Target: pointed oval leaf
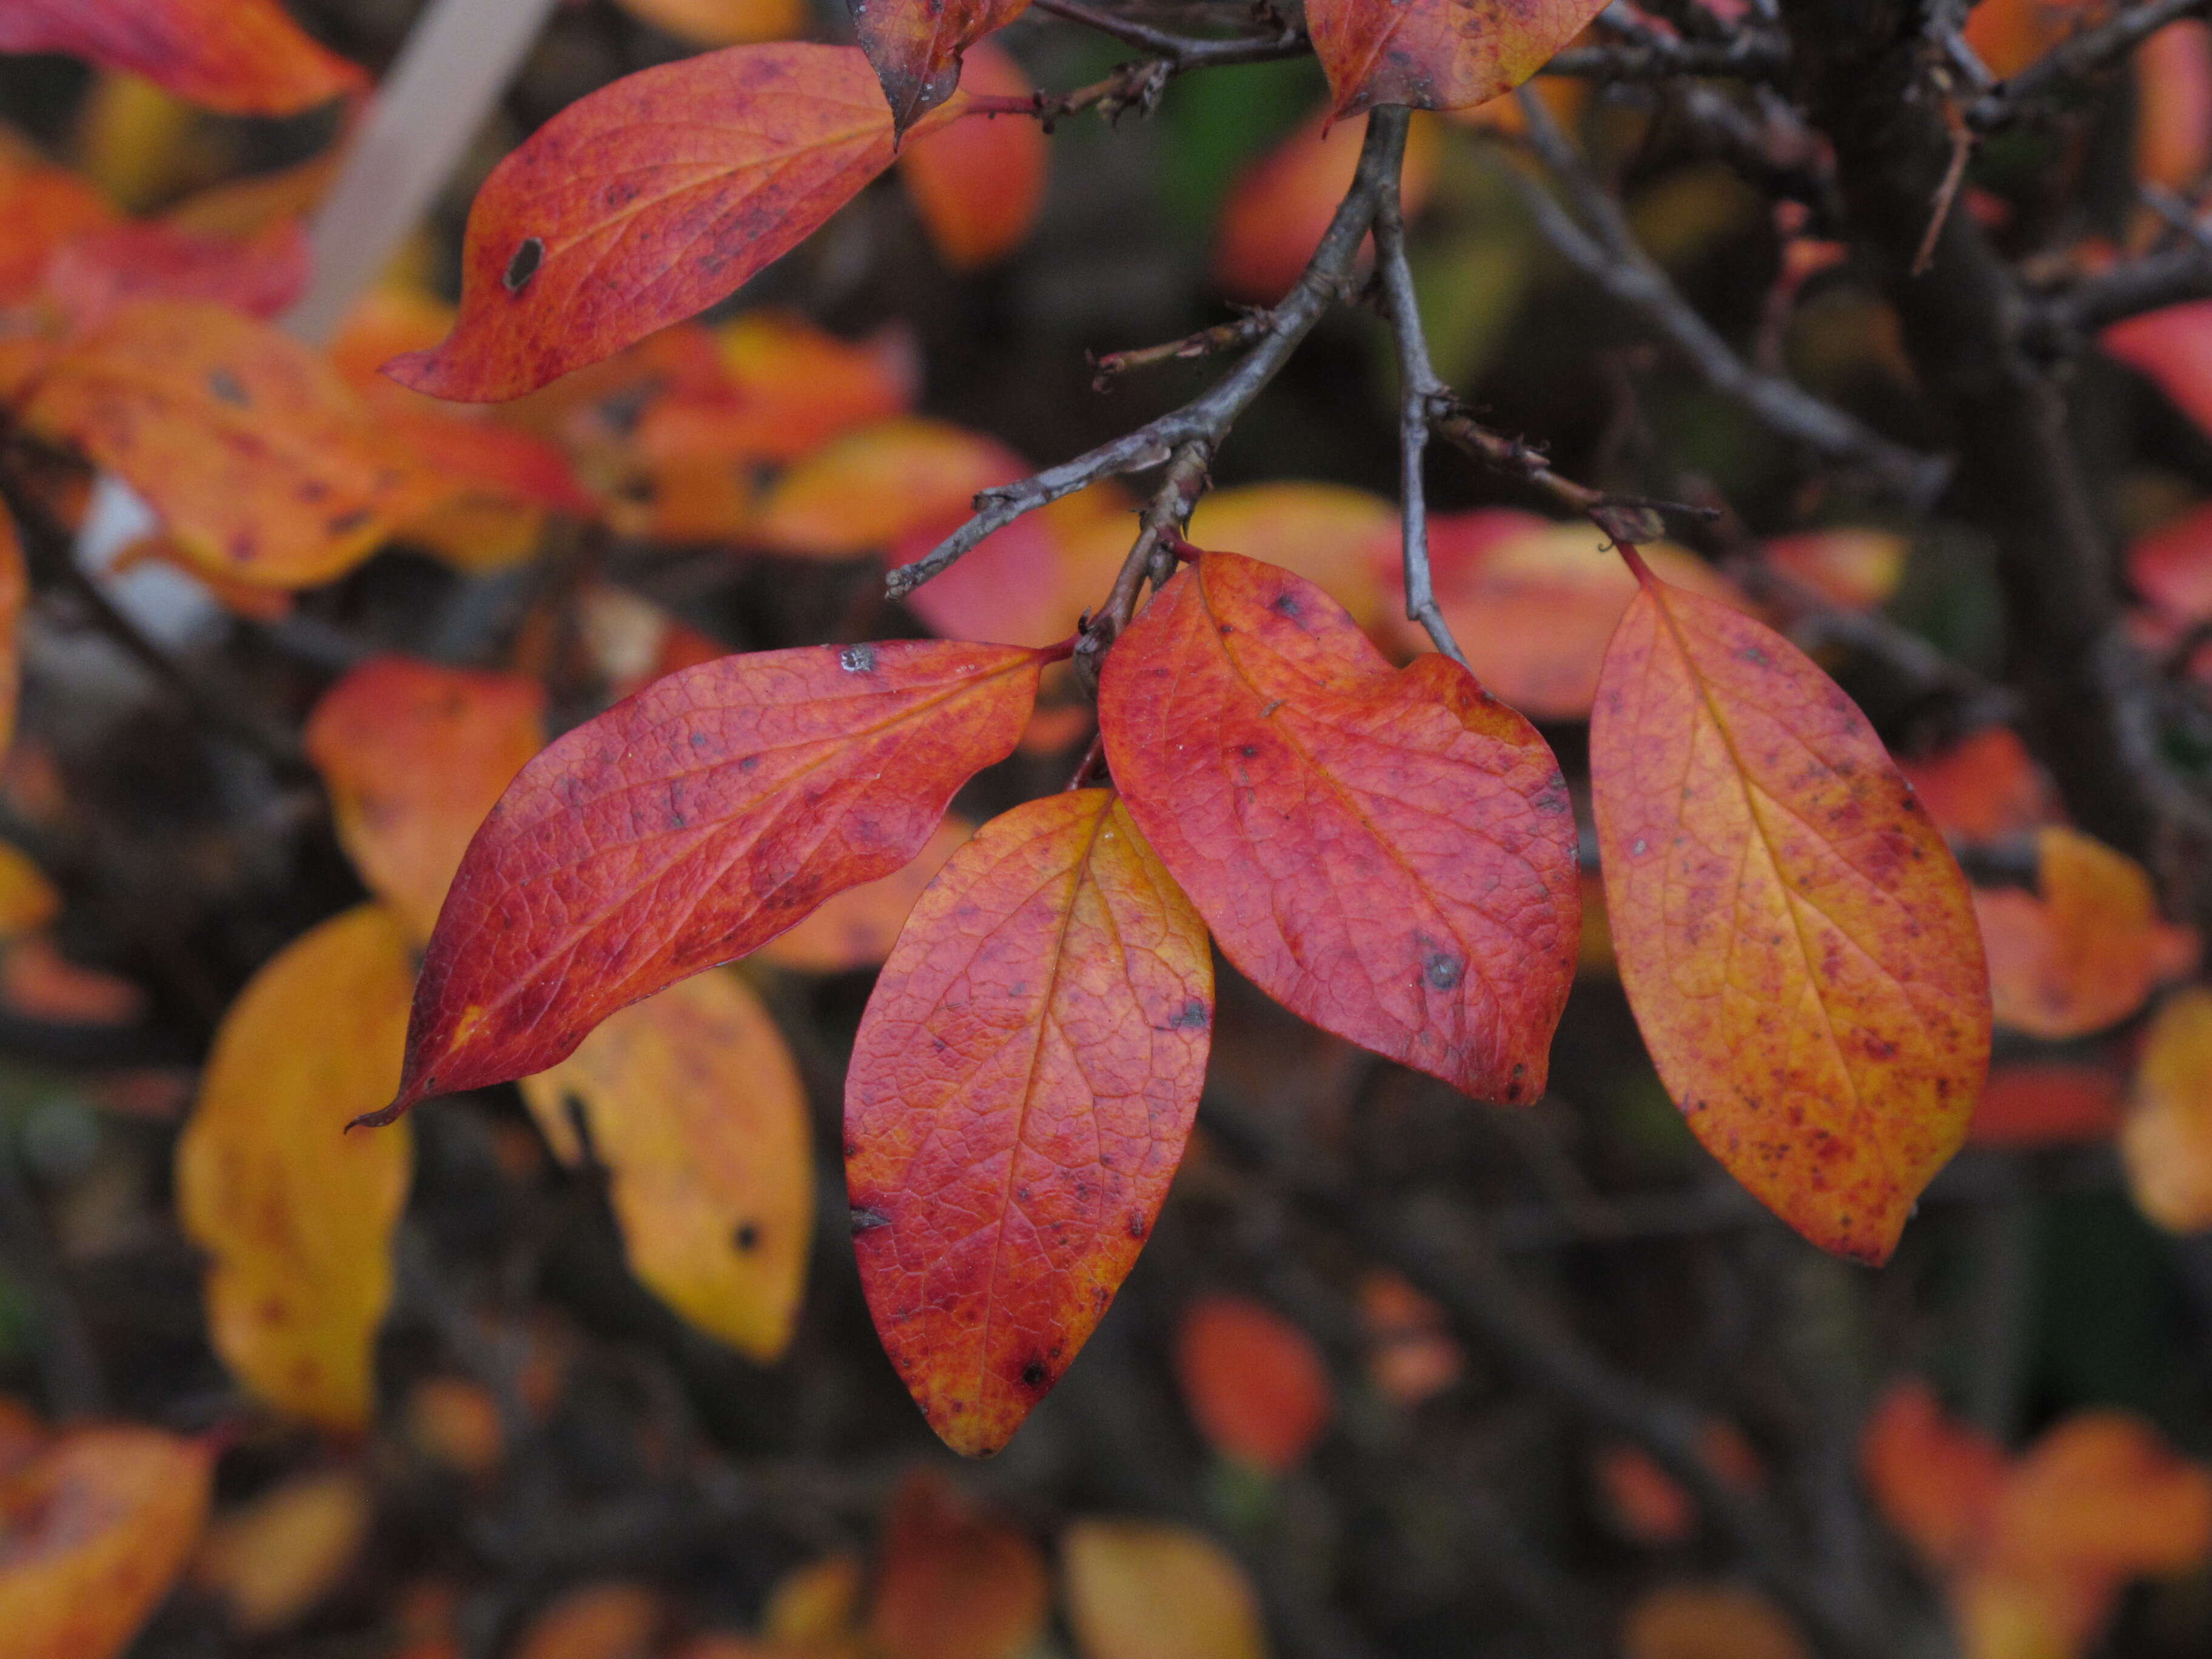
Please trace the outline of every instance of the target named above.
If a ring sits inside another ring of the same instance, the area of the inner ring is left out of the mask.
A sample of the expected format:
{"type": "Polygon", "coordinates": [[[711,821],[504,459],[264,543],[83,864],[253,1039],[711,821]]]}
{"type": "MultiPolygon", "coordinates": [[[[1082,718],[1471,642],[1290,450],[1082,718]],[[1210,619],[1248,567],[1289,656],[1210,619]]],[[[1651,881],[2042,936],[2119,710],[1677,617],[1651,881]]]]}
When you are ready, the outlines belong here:
{"type": "Polygon", "coordinates": [[[9,0],[0,7],[0,53],[59,52],[144,76],[183,98],[228,114],[275,116],[296,113],[368,84],[363,70],[327,52],[301,30],[276,0],[9,0]]]}
{"type": "Polygon", "coordinates": [[[1403,104],[1419,108],[1459,109],[1483,104],[1528,80],[1604,9],[1607,0],[1308,0],[1306,17],[1316,55],[1328,78],[1338,117],[1360,112],[1379,104],[1403,104]]]}
{"type": "Polygon", "coordinates": [[[264,1637],[295,1626],[336,1589],[368,1541],[375,1515],[374,1494],[363,1472],[356,1467],[318,1470],[290,1478],[218,1516],[209,1528],[193,1561],[192,1581],[226,1602],[232,1630],[246,1638],[264,1637]]]}
{"type": "Polygon", "coordinates": [[[209,301],[135,301],[47,368],[24,410],[27,423],[45,436],[78,446],[89,459],[127,480],[158,513],[178,546],[216,574],[259,585],[295,588],[328,580],[368,556],[393,528],[443,493],[381,429],[368,408],[325,359],[280,331],[209,301]]]}
{"type": "Polygon", "coordinates": [[[521,1082],[523,1096],[556,1152],[569,1164],[595,1161],[606,1170],[629,1261],[640,1279],[689,1322],[764,1364],[778,1358],[788,1344],[799,1305],[811,1239],[814,1194],[811,1140],[804,1088],[787,1046],[757,995],[732,972],[710,972],[681,981],[610,1018],[563,1063],[521,1082]]]}
{"type": "Polygon", "coordinates": [[[1937,1574],[1951,1574],[1969,1565],[1983,1547],[2009,1474],[2004,1449],[1977,1427],[1951,1419],[1932,1387],[1916,1377],[1894,1383],[1869,1417],[1861,1437],[1860,1462],[1866,1486],[1884,1519],[1937,1574]]]}
{"type": "Polygon", "coordinates": [[[392,1293],[391,1240],[410,1185],[411,1139],[343,1134],[347,1120],[387,1097],[398,1073],[413,969],[405,933],[394,916],[378,904],[363,904],[317,927],[271,959],[248,983],[220,1025],[195,1108],[177,1149],[177,1202],[184,1230],[211,1258],[205,1289],[210,1339],[227,1365],[248,1388],[279,1407],[339,1431],[365,1428],[374,1407],[373,1343],[392,1293]]]}
{"type": "Polygon", "coordinates": [[[1325,1361],[1311,1339],[1298,1327],[1265,1304],[1242,1296],[1211,1294],[1199,1299],[1187,1310],[1176,1336],[1176,1373],[1187,1407],[1206,1443],[1219,1454],[1273,1473],[1284,1474],[1304,1460],[1326,1430],[1334,1408],[1334,1390],[1325,1361]]]}
{"type": "Polygon", "coordinates": [[[2212,1226],[2212,990],[2193,985],[2168,998],[2150,1023],[2119,1141],[2130,1188],[2139,1208],[2157,1224],[2176,1233],[2194,1233],[2212,1226]]]}
{"type": "MultiPolygon", "coordinates": [[[[945,264],[958,272],[979,270],[1006,258],[1026,239],[1043,204],[1049,170],[1048,140],[1037,118],[1018,114],[960,120],[905,144],[899,157],[899,173],[933,246],[945,264]]],[[[973,48],[959,78],[965,91],[1000,98],[1030,98],[1036,90],[1019,64],[994,42],[982,41],[973,48]]]]}
{"type": "Polygon", "coordinates": [[[1062,1543],[1069,1616],[1085,1659],[1267,1659],[1268,1649],[1256,1593],[1237,1559],[1207,1535],[1187,1528],[1154,1522],[1086,1519],[1069,1527],[1062,1543]]]}
{"type": "Polygon", "coordinates": [[[887,1353],[940,1437],[967,1456],[997,1452],[1066,1370],[1102,1317],[1156,1222],[1195,1114],[1210,1041],[1212,969],[1204,927],[1111,790],[1092,789],[1040,799],[994,820],[954,856],[914,908],[860,1025],[846,1089],[847,1174],[863,1285],[887,1353]]]}
{"type": "Polygon", "coordinates": [[[1758,622],[1641,572],[1642,585],[1608,647],[1593,720],[1590,763],[1603,874],[1621,979],[1660,1075],[1704,1145],[1760,1200],[1821,1248],[1874,1263],[1887,1260],[1921,1190],[1961,1144],[1986,1072],[1991,1033],[1987,970],[1964,876],[1857,707],[1798,650],[1758,622]]]}
{"type": "Polygon", "coordinates": [[[80,1428],[0,1480],[0,1629],[9,1659],[113,1659],[125,1650],[185,1567],[207,1516],[213,1455],[207,1443],[185,1440],[150,1428],[119,1425],[80,1428]]]}
{"type": "Polygon", "coordinates": [[[961,82],[962,56],[968,47],[1025,12],[1030,0],[850,0],[854,22],[860,43],[876,74],[898,132],[903,134],[922,117],[950,99],[961,82]]]}
{"type": "Polygon", "coordinates": [[[397,657],[374,659],[350,672],[317,703],[303,732],[304,746],[330,791],[338,837],[368,889],[392,905],[417,940],[428,939],[449,884],[472,836],[517,773],[543,746],[544,692],[536,683],[515,675],[458,670],[397,657]]]}
{"type": "Polygon", "coordinates": [[[556,1066],[605,1018],[682,978],[744,955],[793,925],[833,893],[890,874],[920,852],[957,787],[1014,749],[1032,707],[1045,653],[957,643],[898,642],[803,648],[722,658],[672,674],[553,743],[523,769],[469,846],[428,945],[408,1034],[405,1079],[393,1105],[368,1121],[385,1123],[424,1097],[509,1080],[556,1066]]]}
{"type": "Polygon", "coordinates": [[[864,56],[855,48],[796,43],[730,48],[635,73],[569,105],[493,170],[472,206],[464,247],[462,299],[455,330],[439,347],[393,359],[386,372],[414,390],[455,401],[497,401],[518,397],[709,307],[799,242],[893,161],[891,121],[864,56]]]}
{"type": "Polygon", "coordinates": [[[1532,727],[1447,659],[1428,655],[1397,673],[1326,593],[1287,571],[1233,554],[1205,553],[1176,574],[1113,649],[1103,672],[1099,711],[1109,757],[1132,814],[1234,963],[1273,998],[1318,1026],[1486,1099],[1526,1103],[1542,1093],[1551,1040],[1571,984],[1580,934],[1576,834],[1567,790],[1551,752],[1532,727]]]}

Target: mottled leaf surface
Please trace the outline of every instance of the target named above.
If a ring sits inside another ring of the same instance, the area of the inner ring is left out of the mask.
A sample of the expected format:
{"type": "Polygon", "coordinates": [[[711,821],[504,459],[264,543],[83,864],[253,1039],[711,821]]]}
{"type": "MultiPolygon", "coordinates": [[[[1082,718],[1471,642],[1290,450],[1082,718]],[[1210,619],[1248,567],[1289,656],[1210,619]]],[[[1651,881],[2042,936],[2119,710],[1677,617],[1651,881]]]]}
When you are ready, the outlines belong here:
{"type": "Polygon", "coordinates": [[[518,397],[709,307],[805,238],[894,160],[891,120],[864,56],[855,48],[799,43],[733,47],[635,73],[569,105],[493,170],[472,206],[464,246],[461,306],[454,331],[437,348],[395,358],[386,370],[404,385],[441,398],[488,402],[518,397]]]}
{"type": "Polygon", "coordinates": [[[404,1084],[382,1122],[427,1096],[513,1079],[558,1064],[606,1016],[694,973],[744,955],[794,924],[832,894],[890,873],[920,852],[957,789],[975,772],[1012,751],[1034,702],[1042,654],[1029,650],[935,641],[800,648],[719,659],[671,675],[552,744],[524,769],[469,847],[428,945],[409,1031],[404,1084]]]}
{"type": "Polygon", "coordinates": [[[315,706],[303,732],[304,746],[330,791],[337,836],[367,888],[392,904],[417,940],[428,938],[454,872],[480,823],[523,766],[543,745],[544,693],[535,682],[516,675],[454,669],[397,657],[381,657],[350,671],[315,706]]]}
{"type": "Polygon", "coordinates": [[[204,1293],[213,1346],[240,1382],[273,1404],[335,1431],[366,1428],[374,1408],[373,1347],[392,1290],[391,1239],[405,1199],[412,1162],[410,1138],[343,1134],[347,1120],[386,1097],[397,1076],[412,969],[406,934],[392,913],[372,902],[343,913],[310,931],[264,965],[224,1016],[176,1158],[177,1203],[185,1231],[210,1258],[204,1293]]]}
{"type": "Polygon", "coordinates": [[[149,1428],[119,1425],[88,1426],[69,1433],[0,1479],[0,1648],[12,1659],[112,1659],[125,1651],[188,1562],[206,1517],[213,1459],[210,1446],[149,1428]]]}
{"type": "Polygon", "coordinates": [[[814,1192],[811,1129],[797,1066],[759,998],[732,972],[708,972],[678,982],[607,1019],[566,1061],[520,1084],[525,1098],[549,1141],[565,1163],[603,1165],[629,1262],[637,1277],[690,1322],[764,1364],[778,1358],[788,1344],[800,1302],[812,1233],[814,1192]]]}
{"type": "Polygon", "coordinates": [[[44,436],[79,447],[93,461],[126,479],[158,514],[178,546],[215,574],[258,585],[292,588],[328,580],[368,556],[397,525],[429,504],[442,490],[380,428],[369,410],[327,362],[282,332],[207,301],[154,301],[133,302],[48,367],[24,410],[27,424],[44,436]]]}
{"type": "Polygon", "coordinates": [[[1542,1093],[1551,1039],[1572,978],[1580,928],[1573,813],[1555,760],[1536,732],[1449,659],[1430,655],[1396,672],[1334,600],[1291,573],[1234,554],[1204,553],[1175,576],[1108,656],[1099,703],[1107,752],[1132,814],[1234,963],[1269,995],[1322,1028],[1441,1079],[1479,1098],[1526,1103],[1542,1093]]]}
{"type": "Polygon", "coordinates": [[[1305,14],[1314,47],[1329,82],[1337,116],[1356,113],[1379,104],[1404,104],[1420,108],[1461,109],[1486,102],[1530,78],[1603,9],[1607,0],[1309,0],[1305,14]]]}
{"type": "Polygon", "coordinates": [[[183,98],[228,114],[270,116],[293,114],[367,84],[361,69],[331,54],[300,29],[276,0],[0,0],[0,52],[57,52],[71,54],[106,68],[141,75],[183,98]]]}
{"type": "Polygon", "coordinates": [[[961,82],[962,54],[972,45],[1025,12],[1030,0],[849,0],[855,33],[879,81],[883,96],[902,135],[925,114],[950,99],[961,82]]]}
{"type": "Polygon", "coordinates": [[[1829,678],[1778,635],[1726,606],[1662,583],[1647,573],[1608,649],[1591,728],[1591,771],[1607,897],[1621,978],[1659,1073],[1699,1139],[1754,1195],[1821,1248],[1871,1262],[1887,1259],[1920,1191],[1960,1145],[1986,1070],[1991,1031],[1987,975],[1969,893],[1955,861],[1862,714],[1829,678]]]}
{"type": "Polygon", "coordinates": [[[1204,927],[1111,790],[1093,789],[1043,797],[994,820],[954,856],[916,905],[883,972],[860,1029],[846,1088],[847,1170],[862,1283],[887,1352],[939,1437],[965,1455],[1000,1450],[1087,1340],[1148,1237],[1183,1151],[1203,1082],[1212,1021],[1213,973],[1204,927]]]}

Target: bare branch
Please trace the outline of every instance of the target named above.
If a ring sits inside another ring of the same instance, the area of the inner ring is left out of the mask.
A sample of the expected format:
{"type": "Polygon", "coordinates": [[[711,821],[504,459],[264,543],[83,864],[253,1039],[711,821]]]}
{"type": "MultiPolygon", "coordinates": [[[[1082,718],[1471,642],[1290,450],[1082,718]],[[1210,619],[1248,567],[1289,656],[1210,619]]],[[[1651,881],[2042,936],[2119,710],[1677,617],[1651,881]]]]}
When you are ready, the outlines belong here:
{"type": "Polygon", "coordinates": [[[1287,26],[1272,35],[1215,38],[1181,35],[1127,15],[1095,8],[1079,0],[1034,0],[1036,9],[1097,30],[1166,59],[1176,71],[1194,68],[1261,62],[1305,55],[1310,46],[1303,30],[1287,26]]]}
{"type": "Polygon", "coordinates": [[[2070,91],[2126,56],[2149,36],[2176,20],[2212,13],[2212,0],[2142,0],[2100,25],[2081,31],[1975,103],[1967,114],[1974,128],[1985,132],[2015,121],[2055,96],[2070,91]]]}

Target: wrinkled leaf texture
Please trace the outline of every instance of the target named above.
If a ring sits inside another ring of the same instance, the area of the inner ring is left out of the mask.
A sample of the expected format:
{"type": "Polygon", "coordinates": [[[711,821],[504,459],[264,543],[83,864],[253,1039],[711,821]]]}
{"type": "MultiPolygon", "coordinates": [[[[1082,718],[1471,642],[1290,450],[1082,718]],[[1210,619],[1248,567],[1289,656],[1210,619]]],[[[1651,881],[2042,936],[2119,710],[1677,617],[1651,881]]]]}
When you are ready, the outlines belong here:
{"type": "Polygon", "coordinates": [[[1337,116],[1354,114],[1380,104],[1406,104],[1418,108],[1460,109],[1483,104],[1528,80],[1603,9],[1607,0],[1309,0],[1305,15],[1316,52],[1329,81],[1337,116]]]}
{"type": "MultiPolygon", "coordinates": [[[[895,160],[891,119],[863,55],[855,48],[793,43],[730,48],[635,73],[569,105],[493,170],[472,206],[464,246],[462,299],[455,330],[439,347],[394,358],[386,371],[408,387],[451,401],[513,399],[708,307],[804,239],[895,160]]],[[[962,100],[945,104],[940,118],[954,118],[962,100]]]]}
{"type": "Polygon", "coordinates": [[[100,66],[143,76],[182,98],[227,114],[274,116],[296,113],[367,84],[362,70],[330,53],[301,31],[276,0],[6,0],[0,3],[0,52],[60,52],[82,58],[100,66]]]}
{"type": "Polygon", "coordinates": [[[1179,571],[1117,643],[1104,668],[1099,708],[1107,753],[1132,815],[1237,967],[1273,999],[1322,1029],[1443,1079],[1478,1098],[1528,1103],[1543,1092],[1549,1046],[1572,978],[1581,928],[1576,836],[1567,789],[1548,747],[1523,718],[1488,696],[1463,668],[1432,654],[1396,672],[1325,592],[1285,570],[1234,554],[1207,552],[1179,571]]]}
{"type": "Polygon", "coordinates": [[[601,1019],[677,981],[747,953],[796,923],[830,895],[891,873],[921,851],[959,786],[1012,750],[1032,708],[1046,652],[956,643],[899,642],[793,649],[722,658],[674,673],[551,744],[524,769],[470,844],[429,942],[410,1025],[404,1083],[393,1105],[364,1121],[385,1123],[426,1096],[490,1085],[547,1069],[567,1057],[601,1019]]]}
{"type": "Polygon", "coordinates": [[[610,1018],[566,1061],[520,1084],[525,1098],[547,1139],[564,1164],[603,1165],[629,1262],[639,1278],[687,1321],[763,1364],[778,1358],[788,1344],[799,1309],[812,1233],[814,1176],[805,1092],[794,1061],[759,998],[732,972],[708,972],[679,982],[610,1018]]]}
{"type": "Polygon", "coordinates": [[[1987,974],[1967,887],[1954,858],[1863,716],[1840,689],[1784,639],[1729,607],[1660,582],[1630,553],[1643,583],[1606,657],[1591,732],[1592,782],[1607,904],[1623,983],[1660,1075],[1701,1141],[1759,1199],[1822,1249],[1874,1263],[1887,1259],[1920,1191],[1961,1144],[1986,1072],[1991,1033],[1987,974]]]}
{"type": "Polygon", "coordinates": [[[859,41],[876,74],[898,133],[902,136],[918,119],[951,98],[961,81],[962,53],[986,35],[1008,24],[1027,9],[1029,0],[849,0],[859,41]]]}
{"type": "Polygon", "coordinates": [[[1157,1220],[1195,1115],[1210,1042],[1213,972],[1204,927],[1111,790],[1087,789],[1036,799],[993,821],[958,852],[917,903],[884,969],[859,1030],[846,1091],[848,1178],[862,1283],[887,1352],[933,1426],[952,1449],[972,1456],[996,1452],[1063,1373],[1104,1313],[1157,1220]]]}

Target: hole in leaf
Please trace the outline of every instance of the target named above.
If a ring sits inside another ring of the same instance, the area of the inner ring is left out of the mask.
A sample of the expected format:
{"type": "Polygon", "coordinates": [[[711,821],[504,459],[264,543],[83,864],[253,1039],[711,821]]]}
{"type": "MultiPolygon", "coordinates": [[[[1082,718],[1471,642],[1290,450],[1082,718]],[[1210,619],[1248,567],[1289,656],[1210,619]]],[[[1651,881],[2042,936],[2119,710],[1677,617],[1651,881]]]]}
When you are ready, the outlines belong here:
{"type": "Polygon", "coordinates": [[[510,293],[520,293],[541,268],[544,254],[544,244],[541,238],[532,236],[524,240],[517,247],[507,267],[502,278],[504,285],[510,293]]]}

